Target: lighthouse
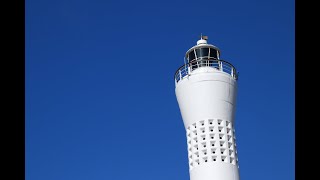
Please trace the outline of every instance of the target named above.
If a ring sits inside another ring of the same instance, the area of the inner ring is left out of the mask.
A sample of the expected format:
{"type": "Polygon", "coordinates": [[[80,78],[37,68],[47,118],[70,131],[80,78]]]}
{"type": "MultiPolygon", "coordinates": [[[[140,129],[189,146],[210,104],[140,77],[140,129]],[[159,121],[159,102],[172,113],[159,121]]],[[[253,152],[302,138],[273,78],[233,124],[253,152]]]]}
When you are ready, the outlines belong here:
{"type": "Polygon", "coordinates": [[[239,170],[236,140],[234,124],[238,74],[234,66],[229,62],[220,59],[221,52],[219,48],[207,43],[208,37],[202,35],[195,46],[191,47],[185,54],[185,64],[179,68],[174,75],[176,96],[183,121],[186,132],[188,152],[188,156],[190,180],[239,180],[239,170]]]}

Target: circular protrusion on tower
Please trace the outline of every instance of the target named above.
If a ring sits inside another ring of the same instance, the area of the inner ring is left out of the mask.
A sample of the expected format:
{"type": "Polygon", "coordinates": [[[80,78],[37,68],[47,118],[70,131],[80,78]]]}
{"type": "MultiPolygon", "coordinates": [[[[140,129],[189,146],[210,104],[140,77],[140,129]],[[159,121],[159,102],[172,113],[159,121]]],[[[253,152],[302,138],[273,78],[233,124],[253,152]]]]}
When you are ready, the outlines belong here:
{"type": "Polygon", "coordinates": [[[207,44],[207,40],[203,39],[201,39],[197,41],[197,45],[203,44],[207,44]]]}

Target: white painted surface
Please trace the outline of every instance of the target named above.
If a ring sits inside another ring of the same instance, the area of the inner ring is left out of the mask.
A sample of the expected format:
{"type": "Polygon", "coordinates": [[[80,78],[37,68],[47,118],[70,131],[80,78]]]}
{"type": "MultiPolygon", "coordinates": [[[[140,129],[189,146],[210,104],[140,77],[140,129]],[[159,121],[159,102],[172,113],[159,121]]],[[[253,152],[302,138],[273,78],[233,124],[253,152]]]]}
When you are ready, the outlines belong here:
{"type": "Polygon", "coordinates": [[[190,76],[187,77],[178,82],[175,89],[178,102],[181,113],[184,123],[185,127],[187,127],[191,124],[197,121],[202,119],[213,118],[220,118],[229,121],[234,122],[234,112],[236,97],[236,82],[229,74],[214,69],[210,67],[202,67],[196,70],[200,71],[193,71],[190,76]]]}
{"type": "Polygon", "coordinates": [[[175,92],[186,131],[188,146],[188,153],[190,176],[190,180],[239,180],[239,173],[234,128],[234,119],[236,98],[237,86],[236,80],[230,74],[218,70],[212,67],[200,67],[176,83],[176,87],[175,92]]]}

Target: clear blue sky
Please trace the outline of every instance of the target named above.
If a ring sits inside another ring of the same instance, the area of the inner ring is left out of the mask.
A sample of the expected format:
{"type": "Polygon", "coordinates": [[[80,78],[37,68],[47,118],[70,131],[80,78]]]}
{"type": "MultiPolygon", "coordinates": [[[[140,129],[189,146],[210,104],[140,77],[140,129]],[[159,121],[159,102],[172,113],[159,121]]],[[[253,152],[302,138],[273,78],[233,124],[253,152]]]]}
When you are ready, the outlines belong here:
{"type": "Polygon", "coordinates": [[[238,92],[235,122],[241,180],[285,180],[294,179],[295,91],[294,87],[295,15],[293,0],[191,1],[181,1],[169,0],[156,1],[138,0],[132,1],[88,0],[26,0],[26,77],[26,137],[26,180],[189,180],[186,136],[177,101],[175,96],[174,73],[182,65],[185,52],[196,43],[201,33],[210,37],[208,41],[221,49],[221,58],[232,63],[239,70],[238,92]]]}

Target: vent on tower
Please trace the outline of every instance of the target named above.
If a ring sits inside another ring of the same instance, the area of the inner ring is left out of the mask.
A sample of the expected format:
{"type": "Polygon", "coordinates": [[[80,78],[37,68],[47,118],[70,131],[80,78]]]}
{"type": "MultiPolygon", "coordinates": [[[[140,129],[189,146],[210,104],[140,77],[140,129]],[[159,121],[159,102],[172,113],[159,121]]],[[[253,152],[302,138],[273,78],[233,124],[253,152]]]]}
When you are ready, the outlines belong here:
{"type": "Polygon", "coordinates": [[[206,148],[206,142],[202,142],[202,147],[205,148],[206,148]]]}
{"type": "Polygon", "coordinates": [[[198,149],[198,144],[194,145],[194,147],[197,151],[198,149]]]}
{"type": "Polygon", "coordinates": [[[215,161],[217,160],[217,156],[212,156],[212,160],[215,161]]]}
{"type": "Polygon", "coordinates": [[[221,126],[219,126],[218,129],[219,132],[222,133],[224,132],[224,128],[221,126]]]}
{"type": "Polygon", "coordinates": [[[196,123],[191,124],[193,125],[193,128],[196,128],[196,123]]]}
{"type": "Polygon", "coordinates": [[[225,141],[220,141],[220,147],[224,147],[225,141]]]}
{"type": "Polygon", "coordinates": [[[210,133],[210,139],[214,139],[214,135],[216,135],[212,133],[211,135],[210,133]]]}
{"type": "Polygon", "coordinates": [[[197,165],[200,165],[200,163],[199,159],[196,159],[195,161],[197,165]]]}
{"type": "Polygon", "coordinates": [[[231,129],[229,128],[227,128],[227,134],[231,135],[231,129]]]}
{"type": "Polygon", "coordinates": [[[197,137],[194,137],[193,139],[195,144],[196,143],[198,142],[197,137]]]}
{"type": "Polygon", "coordinates": [[[227,156],[221,156],[221,159],[224,163],[226,160],[227,156]]]}
{"type": "Polygon", "coordinates": [[[224,134],[219,134],[219,138],[220,140],[224,139],[224,134]]]}
{"type": "Polygon", "coordinates": [[[196,137],[197,134],[197,130],[193,130],[193,133],[196,137]]]}
{"type": "Polygon", "coordinates": [[[205,128],[203,127],[204,128],[200,128],[201,133],[205,133],[205,128]]]}
{"type": "Polygon", "coordinates": [[[215,146],[215,141],[210,141],[210,146],[213,147],[215,146]]]}
{"type": "Polygon", "coordinates": [[[212,154],[216,154],[216,148],[212,148],[211,151],[212,154]]]}
{"type": "Polygon", "coordinates": [[[204,134],[205,135],[201,135],[202,142],[203,141],[207,140],[206,139],[206,135],[204,134]]]}
{"type": "Polygon", "coordinates": [[[234,136],[232,133],[232,123],[221,119],[208,119],[206,120],[202,120],[192,124],[186,129],[187,133],[188,151],[189,166],[190,170],[197,166],[201,165],[202,163],[209,162],[215,162],[214,159],[218,162],[230,163],[236,165],[237,161],[236,160],[237,156],[234,147],[235,143],[233,142],[234,136]],[[218,128],[214,128],[215,125],[218,128]],[[229,134],[226,132],[229,131],[229,134]]]}
{"type": "Polygon", "coordinates": [[[221,148],[221,150],[220,148],[221,154],[225,154],[226,150],[225,148],[221,148]]]}
{"type": "Polygon", "coordinates": [[[230,128],[230,122],[228,121],[226,121],[226,126],[230,128]]]}
{"type": "Polygon", "coordinates": [[[206,156],[207,154],[207,150],[205,149],[203,150],[202,151],[203,155],[206,156]]]}
{"type": "Polygon", "coordinates": [[[229,156],[232,156],[233,150],[230,149],[229,152],[229,156]]]}
{"type": "Polygon", "coordinates": [[[196,157],[199,157],[199,152],[196,152],[194,153],[196,157]]]}
{"type": "Polygon", "coordinates": [[[234,164],[234,158],[230,157],[230,163],[233,164],[234,164]]]}
{"type": "Polygon", "coordinates": [[[203,157],[202,160],[203,158],[203,162],[208,162],[208,157],[203,157]]]}

